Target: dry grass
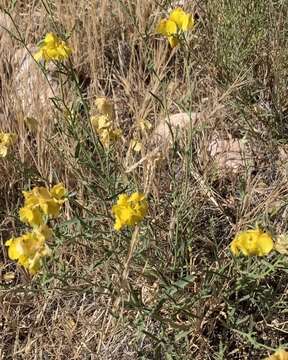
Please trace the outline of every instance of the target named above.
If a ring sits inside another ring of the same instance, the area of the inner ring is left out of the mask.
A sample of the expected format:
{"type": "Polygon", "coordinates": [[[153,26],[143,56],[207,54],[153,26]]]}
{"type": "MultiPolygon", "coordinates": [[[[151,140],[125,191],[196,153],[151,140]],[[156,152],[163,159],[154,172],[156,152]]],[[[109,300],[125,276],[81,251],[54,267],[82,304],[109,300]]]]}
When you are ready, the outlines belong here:
{"type": "Polygon", "coordinates": [[[186,1],[185,8],[197,17],[197,27],[189,34],[186,47],[171,50],[164,39],[154,33],[156,22],[177,2],[148,0],[53,0],[3,1],[0,22],[9,32],[0,27],[0,129],[17,133],[19,138],[9,159],[0,159],[0,230],[3,250],[1,260],[0,359],[170,359],[261,359],[280,346],[287,347],[287,257],[275,254],[263,259],[234,259],[229,252],[229,244],[235,232],[258,223],[276,235],[287,231],[287,56],[287,5],[282,1],[186,1]],[[4,242],[25,229],[16,216],[22,203],[21,191],[35,185],[55,183],[62,180],[71,193],[62,218],[54,224],[53,256],[46,261],[43,273],[32,278],[8,259],[4,242]],[[51,66],[44,75],[29,53],[35,51],[35,45],[49,30],[68,37],[73,48],[72,67],[68,81],[51,66]],[[145,190],[149,200],[149,215],[139,229],[115,233],[110,209],[119,192],[145,190]],[[105,94],[115,103],[117,125],[123,129],[123,139],[109,151],[105,151],[90,128],[89,116],[95,112],[94,99],[105,94]],[[141,119],[149,120],[154,130],[169,114],[197,112],[186,132],[175,133],[172,145],[162,139],[156,143],[150,135],[141,134],[144,145],[141,153],[134,153],[129,146],[130,139],[138,133],[137,122],[141,119]],[[236,151],[238,160],[227,167],[227,143],[236,151]],[[24,121],[27,116],[35,118],[39,124],[36,131],[30,131],[24,121]],[[209,151],[218,138],[223,149],[214,159],[209,151]],[[9,282],[5,275],[11,271],[14,277],[9,282]],[[14,23],[4,14],[4,10],[10,13],[14,23]]]}

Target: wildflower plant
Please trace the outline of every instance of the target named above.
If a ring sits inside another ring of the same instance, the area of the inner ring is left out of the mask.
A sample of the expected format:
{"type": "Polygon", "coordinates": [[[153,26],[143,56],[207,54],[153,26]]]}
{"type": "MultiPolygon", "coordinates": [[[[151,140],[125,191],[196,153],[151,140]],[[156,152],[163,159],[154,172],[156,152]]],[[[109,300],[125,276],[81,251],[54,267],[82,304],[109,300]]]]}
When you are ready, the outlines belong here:
{"type": "Polygon", "coordinates": [[[52,229],[48,227],[47,223],[49,219],[58,217],[61,208],[67,196],[67,191],[62,183],[59,183],[50,189],[43,187],[35,187],[30,191],[24,191],[23,193],[25,200],[24,207],[20,208],[19,215],[21,221],[32,227],[32,231],[26,233],[21,236],[7,240],[5,244],[8,248],[8,255],[10,259],[16,261],[33,275],[39,271],[41,267],[41,262],[42,258],[50,255],[51,253],[46,241],[51,239],[53,233],[52,229]]]}
{"type": "Polygon", "coordinates": [[[130,147],[134,152],[139,153],[140,153],[145,143],[145,141],[147,141],[152,130],[152,125],[149,120],[143,119],[139,119],[136,123],[136,125],[133,133],[133,137],[130,142],[130,147]]]}
{"type": "MultiPolygon", "coordinates": [[[[41,295],[41,306],[31,306],[32,312],[27,314],[26,303],[16,305],[6,297],[8,303],[4,328],[4,357],[15,356],[24,351],[27,356],[37,358],[43,350],[53,357],[83,358],[97,356],[109,357],[112,352],[120,359],[123,353],[118,354],[119,337],[133,358],[214,359],[250,358],[251,353],[257,360],[273,353],[284,340],[287,303],[287,242],[284,238],[274,242],[270,233],[257,229],[238,232],[230,245],[231,253],[248,257],[235,262],[227,251],[228,237],[237,220],[246,224],[258,220],[259,210],[269,208],[268,198],[259,192],[253,197],[253,189],[245,191],[245,200],[238,209],[238,177],[233,178],[228,187],[224,171],[220,182],[210,179],[210,166],[203,167],[200,143],[208,144],[215,131],[220,135],[229,131],[228,117],[237,127],[237,137],[246,133],[248,119],[254,119],[246,139],[260,133],[257,119],[250,112],[249,96],[242,98],[240,88],[258,94],[262,79],[269,84],[288,77],[277,74],[286,53],[284,23],[287,16],[280,10],[283,4],[262,4],[245,0],[230,2],[204,2],[200,7],[192,5],[202,18],[193,50],[167,53],[150,39],[151,26],[161,7],[173,2],[143,1],[128,7],[125,1],[92,1],[82,9],[78,2],[42,1],[34,3],[37,10],[44,4],[54,32],[46,35],[34,56],[44,74],[51,71],[41,63],[53,62],[53,79],[60,85],[51,99],[55,107],[50,136],[46,136],[46,124],[42,132],[40,112],[36,122],[29,119],[25,124],[30,131],[27,137],[21,135],[24,150],[37,133],[37,141],[32,141],[31,154],[38,162],[34,173],[49,178],[51,169],[64,173],[81,192],[71,203],[69,220],[54,226],[67,197],[67,191],[62,183],[52,187],[39,186],[23,193],[25,202],[19,212],[20,221],[31,228],[6,241],[9,258],[25,268],[32,276],[40,271],[44,257],[53,256],[53,270],[34,280],[31,289],[37,290],[36,303],[41,295]],[[171,114],[176,108],[188,113],[205,109],[205,126],[201,125],[201,115],[194,125],[182,144],[174,142],[171,149],[163,151],[161,143],[156,144],[157,153],[150,155],[155,149],[152,125],[145,119],[152,119],[156,125],[159,118],[171,114]],[[252,26],[265,35],[262,57],[254,50],[251,62],[239,62],[246,70],[238,83],[239,72],[228,62],[231,78],[225,72],[225,54],[231,46],[231,55],[237,64],[242,53],[247,59],[247,42],[243,42],[242,29],[248,40],[255,32],[252,26]],[[68,28],[74,23],[73,48],[78,50],[72,60],[72,46],[60,35],[59,28],[68,28]],[[119,100],[117,119],[113,102],[109,98],[101,97],[90,103],[91,93],[100,90],[119,100]],[[52,156],[41,159],[40,149],[43,137],[50,143],[52,156]],[[95,328],[104,334],[96,349],[90,335],[95,333],[95,328]],[[125,158],[129,158],[130,150],[136,151],[137,163],[126,167],[125,158]],[[245,110],[245,122],[240,119],[242,113],[234,110],[243,102],[245,110]],[[85,88],[80,79],[83,74],[94,85],[85,88]],[[130,188],[144,188],[146,193],[125,193],[130,188]],[[36,327],[25,335],[25,321],[36,327]],[[151,193],[148,220],[143,222],[148,212],[147,193],[151,193]],[[264,14],[267,18],[260,29],[258,19],[264,14]],[[9,322],[10,310],[20,318],[9,322]],[[122,43],[127,43],[128,52],[122,52],[122,43]],[[128,140],[122,148],[120,141],[127,135],[128,140]],[[73,6],[80,10],[74,19],[73,6]],[[226,110],[218,116],[218,109],[223,106],[226,110]],[[57,336],[60,326],[65,336],[57,336]],[[49,247],[54,237],[53,254],[49,247]],[[265,258],[274,250],[280,253],[265,258]],[[272,46],[267,57],[267,43],[272,46]],[[47,330],[51,335],[45,344],[47,330]],[[10,340],[16,334],[13,347],[10,340]],[[122,129],[116,124],[119,117],[122,129]],[[111,211],[115,222],[111,225],[111,211]],[[161,153],[161,162],[158,157],[158,148],[161,153]],[[233,10],[240,9],[240,16],[233,10]],[[271,73],[273,82],[268,82],[271,73]]],[[[172,48],[186,44],[186,34],[195,27],[193,15],[178,7],[158,23],[156,30],[172,48]]],[[[286,90],[284,81],[277,84],[273,106],[266,115],[273,126],[273,108],[277,106],[277,119],[285,108],[277,98],[282,85],[286,90]]],[[[35,181],[33,167],[25,151],[22,178],[25,184],[35,181]]],[[[30,299],[29,284],[8,288],[9,295],[26,289],[30,299]]],[[[22,14],[27,6],[31,15],[34,7],[13,1],[22,14]]],[[[285,351],[271,355],[271,360],[286,360],[285,351]]],[[[285,212],[280,221],[283,234],[287,233],[285,212]]],[[[241,176],[241,182],[257,179],[263,174],[259,171],[252,179],[241,176]]],[[[277,197],[278,184],[273,184],[273,198],[277,197]]],[[[13,193],[13,181],[7,181],[7,189],[13,193]]],[[[275,92],[261,84],[270,96],[275,92]]],[[[286,194],[287,183],[279,193],[286,194]]],[[[11,148],[11,144],[4,151],[6,156],[11,148]]]]}
{"type": "Polygon", "coordinates": [[[51,251],[46,242],[47,240],[51,239],[53,233],[51,229],[45,224],[38,227],[31,231],[26,233],[19,237],[13,238],[5,242],[8,249],[8,255],[10,259],[18,262],[18,264],[22,266],[28,270],[32,275],[36,273],[40,270],[41,266],[41,258],[51,255],[51,251]]]}
{"type": "Polygon", "coordinates": [[[130,144],[132,150],[137,153],[137,152],[141,152],[142,148],[142,142],[136,138],[132,138],[134,139],[131,139],[130,144]]]}
{"type": "Polygon", "coordinates": [[[186,13],[182,8],[177,8],[172,10],[167,19],[161,19],[156,28],[156,32],[166,37],[167,37],[169,43],[172,48],[176,47],[180,43],[184,33],[194,28],[194,19],[192,14],[186,13]]]}
{"type": "Polygon", "coordinates": [[[96,98],[95,103],[96,108],[98,112],[102,115],[106,115],[109,119],[114,120],[115,118],[115,111],[114,106],[111,100],[105,97],[98,97],[100,98],[96,98]]]}
{"type": "Polygon", "coordinates": [[[258,228],[250,230],[244,231],[237,234],[233,240],[230,246],[232,253],[237,256],[241,253],[246,256],[265,256],[269,254],[273,249],[273,242],[272,238],[270,234],[263,231],[258,228]]]}
{"type": "Polygon", "coordinates": [[[24,191],[23,193],[25,200],[24,205],[19,212],[20,220],[25,223],[31,226],[38,226],[43,224],[50,218],[55,218],[59,216],[60,209],[65,200],[66,195],[66,190],[61,182],[50,189],[43,187],[34,187],[30,192],[24,191]]]}
{"type": "Polygon", "coordinates": [[[131,227],[139,224],[146,215],[148,210],[148,204],[144,194],[137,192],[133,192],[130,196],[126,194],[120,194],[118,198],[117,202],[112,208],[112,212],[115,218],[114,230],[118,231],[127,226],[131,227]]]}
{"type": "Polygon", "coordinates": [[[5,158],[7,155],[9,151],[9,149],[15,142],[17,138],[17,135],[13,133],[10,133],[0,132],[0,157],[5,158]]]}
{"type": "Polygon", "coordinates": [[[55,34],[51,32],[46,34],[45,38],[39,43],[39,50],[34,55],[34,57],[36,61],[40,61],[42,59],[48,62],[51,61],[62,61],[66,59],[71,55],[72,51],[72,50],[66,42],[62,40],[55,34]]]}
{"type": "Polygon", "coordinates": [[[90,121],[93,129],[99,137],[100,140],[104,147],[108,148],[114,143],[121,138],[122,132],[120,128],[116,126],[115,121],[115,110],[112,102],[108,99],[104,97],[96,99],[95,103],[98,113],[98,115],[91,116],[90,121]]]}

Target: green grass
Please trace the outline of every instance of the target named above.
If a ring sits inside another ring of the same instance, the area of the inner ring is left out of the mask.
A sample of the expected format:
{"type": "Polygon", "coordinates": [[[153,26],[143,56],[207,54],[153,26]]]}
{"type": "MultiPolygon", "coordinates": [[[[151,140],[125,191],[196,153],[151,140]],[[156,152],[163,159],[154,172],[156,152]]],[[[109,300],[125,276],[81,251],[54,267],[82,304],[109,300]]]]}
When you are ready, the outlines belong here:
{"type": "MultiPolygon", "coordinates": [[[[287,347],[287,256],[275,252],[263,258],[234,258],[230,252],[229,245],[236,232],[258,224],[275,235],[287,232],[287,157],[279,157],[287,142],[287,4],[283,1],[266,2],[241,0],[225,1],[204,1],[187,9],[197,16],[196,28],[187,35],[187,43],[173,51],[164,45],[164,39],[154,33],[154,26],[173,2],[147,1],[148,6],[139,1],[86,1],[72,1],[70,6],[56,1],[16,2],[11,14],[19,28],[23,28],[28,16],[33,24],[24,36],[26,44],[39,40],[58,23],[71,35],[70,41],[75,52],[72,62],[54,72],[54,76],[62,79],[62,92],[50,100],[53,111],[45,132],[34,135],[17,122],[19,117],[16,106],[8,101],[14,90],[10,76],[2,74],[1,85],[4,119],[0,121],[1,128],[17,131],[21,143],[8,160],[0,160],[0,220],[3,245],[1,297],[2,309],[0,356],[4,359],[129,359],[202,360],[263,359],[280,347],[287,347]],[[17,220],[19,207],[24,203],[20,192],[36,185],[54,183],[64,181],[71,194],[61,218],[52,224],[55,236],[50,245],[54,254],[44,262],[43,273],[32,278],[8,259],[4,244],[7,239],[24,231],[25,227],[17,220]],[[129,142],[136,130],[136,122],[141,118],[149,120],[155,128],[162,117],[180,112],[201,112],[200,121],[186,135],[175,132],[173,145],[157,160],[139,161],[154,149],[148,138],[140,155],[129,151],[129,142]],[[98,95],[105,95],[114,100],[118,122],[123,131],[123,140],[106,151],[91,129],[89,118],[94,111],[93,102],[98,95]],[[146,191],[149,204],[149,213],[138,228],[114,232],[111,208],[120,192],[138,191],[146,191]],[[231,138],[244,141],[251,160],[236,174],[205,159],[208,145],[217,136],[223,139],[231,138]],[[16,275],[12,281],[4,281],[4,274],[12,271],[16,275]],[[78,82],[81,76],[90,84],[88,88],[78,82]],[[125,55],[118,44],[125,44],[125,55]],[[21,16],[16,18],[16,11],[22,10],[21,16]],[[45,20],[39,21],[39,12],[45,20]]],[[[14,40],[11,52],[24,45],[14,40]]],[[[39,120],[43,115],[43,109],[37,114],[39,120]]]]}

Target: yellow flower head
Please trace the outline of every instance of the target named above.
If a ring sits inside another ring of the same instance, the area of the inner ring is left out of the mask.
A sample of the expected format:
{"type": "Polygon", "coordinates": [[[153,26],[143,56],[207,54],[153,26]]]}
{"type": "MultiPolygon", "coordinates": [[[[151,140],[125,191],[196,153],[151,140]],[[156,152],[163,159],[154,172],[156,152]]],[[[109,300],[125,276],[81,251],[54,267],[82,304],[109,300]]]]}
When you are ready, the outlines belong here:
{"type": "Polygon", "coordinates": [[[59,61],[67,59],[71,54],[72,53],[72,49],[67,45],[67,43],[60,39],[56,34],[52,33],[47,33],[44,39],[39,46],[40,48],[36,54],[34,56],[35,60],[38,61],[43,58],[46,61],[50,61],[57,60],[59,61]]]}
{"type": "Polygon", "coordinates": [[[122,133],[121,129],[117,128],[116,129],[110,128],[112,129],[107,129],[103,130],[100,134],[99,133],[101,142],[106,148],[109,148],[110,144],[112,144],[116,142],[121,137],[122,133]]]}
{"type": "Polygon", "coordinates": [[[116,219],[115,221],[114,228],[115,230],[120,231],[123,227],[128,226],[135,226],[144,218],[147,213],[148,207],[147,201],[144,194],[136,192],[130,196],[123,194],[119,195],[117,202],[112,208],[112,212],[116,219]]]}
{"type": "Polygon", "coordinates": [[[151,130],[152,129],[152,125],[150,121],[145,119],[140,119],[139,121],[138,119],[137,125],[141,132],[145,133],[151,130]]]}
{"type": "Polygon", "coordinates": [[[112,127],[112,123],[108,115],[100,115],[98,116],[93,116],[90,118],[91,124],[96,133],[98,134],[104,129],[108,129],[112,127]]]}
{"type": "Polygon", "coordinates": [[[57,200],[51,194],[47,188],[41,187],[35,187],[32,191],[28,201],[27,202],[28,207],[29,202],[34,203],[36,202],[45,215],[50,216],[53,218],[57,217],[59,214],[60,209],[60,205],[57,200]]]}
{"type": "Polygon", "coordinates": [[[268,358],[265,359],[268,360],[288,360],[288,352],[284,350],[280,350],[278,351],[274,354],[272,355],[268,358]]]}
{"type": "Polygon", "coordinates": [[[67,191],[63,184],[64,183],[58,183],[58,184],[53,186],[50,191],[50,193],[54,200],[61,204],[64,202],[67,196],[67,191]]]}
{"type": "Polygon", "coordinates": [[[41,266],[41,259],[46,256],[50,256],[50,248],[46,245],[45,240],[48,240],[52,235],[52,231],[46,224],[36,230],[38,231],[29,232],[25,234],[20,237],[14,238],[9,239],[11,240],[6,241],[5,245],[8,246],[8,255],[11,260],[17,260],[19,264],[26,268],[32,275],[38,272],[41,266]]]}
{"type": "Polygon", "coordinates": [[[256,229],[244,231],[237,234],[231,244],[230,247],[232,253],[237,256],[240,252],[246,256],[264,256],[268,254],[272,251],[273,247],[273,241],[271,236],[267,233],[257,228],[256,229]]]}
{"type": "Polygon", "coordinates": [[[90,119],[92,127],[99,137],[102,144],[107,148],[113,143],[114,143],[121,137],[122,133],[121,129],[114,126],[109,116],[107,115],[100,115],[98,116],[92,116],[90,119]]]}
{"type": "Polygon", "coordinates": [[[51,239],[53,235],[53,232],[51,228],[50,228],[45,224],[34,229],[34,232],[37,236],[39,240],[44,242],[45,241],[51,239]]]}
{"type": "Polygon", "coordinates": [[[194,27],[194,19],[192,15],[187,13],[181,8],[177,8],[172,11],[167,19],[162,19],[159,23],[156,28],[156,32],[164,36],[166,36],[172,48],[176,47],[179,43],[179,36],[185,32],[186,32],[194,27]]]}
{"type": "Polygon", "coordinates": [[[115,142],[121,137],[122,133],[121,129],[116,127],[114,123],[115,119],[115,112],[113,103],[105,97],[100,97],[95,100],[95,104],[98,112],[101,115],[91,116],[90,120],[92,127],[97,134],[100,140],[104,147],[109,148],[110,145],[115,142]]]}
{"type": "Polygon", "coordinates": [[[142,149],[142,142],[136,139],[132,139],[130,143],[130,145],[133,151],[138,152],[140,152],[142,149]]]}
{"type": "Polygon", "coordinates": [[[156,32],[160,34],[165,36],[176,35],[178,31],[178,29],[177,24],[173,21],[165,19],[162,19],[158,25],[156,29],[156,32]]]}
{"type": "Polygon", "coordinates": [[[169,16],[169,20],[175,22],[179,30],[185,32],[192,29],[194,26],[194,19],[192,15],[192,14],[185,13],[182,8],[176,8],[171,12],[169,16]]]}
{"type": "Polygon", "coordinates": [[[113,120],[115,115],[114,114],[114,106],[112,102],[108,99],[105,97],[100,97],[95,100],[95,104],[98,111],[101,115],[106,115],[111,120],[113,120]]]}
{"type": "Polygon", "coordinates": [[[44,225],[44,220],[43,215],[39,207],[31,207],[25,206],[19,209],[19,217],[21,222],[28,224],[33,227],[42,225],[43,223],[44,225]]]}
{"type": "Polygon", "coordinates": [[[24,199],[25,197],[24,207],[21,208],[19,212],[20,220],[21,221],[33,227],[41,225],[45,223],[45,216],[48,217],[55,218],[59,216],[60,209],[67,195],[67,191],[62,183],[59,183],[51,188],[50,190],[44,187],[36,187],[29,191],[23,191],[24,199]]]}
{"type": "Polygon", "coordinates": [[[17,138],[17,135],[13,133],[8,133],[0,132],[0,157],[4,157],[3,158],[7,156],[9,148],[10,147],[14,144],[17,138]]]}

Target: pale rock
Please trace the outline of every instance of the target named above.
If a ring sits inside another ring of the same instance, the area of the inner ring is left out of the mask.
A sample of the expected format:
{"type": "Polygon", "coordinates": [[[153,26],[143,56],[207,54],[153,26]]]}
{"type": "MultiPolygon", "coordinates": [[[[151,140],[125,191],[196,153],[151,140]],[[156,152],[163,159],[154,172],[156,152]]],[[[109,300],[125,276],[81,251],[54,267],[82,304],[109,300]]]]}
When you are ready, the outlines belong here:
{"type": "Polygon", "coordinates": [[[152,134],[151,139],[152,144],[165,148],[171,146],[173,143],[173,136],[182,136],[185,131],[189,129],[190,125],[192,128],[196,123],[201,113],[192,112],[191,114],[182,112],[177,114],[171,115],[161,120],[155,129],[152,134]]]}
{"type": "MultiPolygon", "coordinates": [[[[208,163],[220,170],[236,173],[242,170],[253,162],[252,156],[244,142],[232,138],[224,139],[215,134],[211,136],[207,145],[203,144],[200,146],[202,154],[206,164],[208,163]]],[[[168,117],[161,120],[153,132],[150,141],[150,147],[154,147],[153,151],[157,150],[165,155],[172,146],[175,138],[182,140],[186,138],[187,131],[191,130],[197,126],[201,125],[201,126],[205,125],[206,119],[203,113],[199,113],[193,112],[189,114],[184,112],[168,116],[168,117]]]]}
{"type": "Polygon", "coordinates": [[[14,34],[17,36],[17,32],[12,21],[9,16],[0,11],[0,92],[7,91],[8,88],[10,92],[6,94],[11,100],[16,110],[24,116],[39,118],[39,116],[44,117],[48,116],[51,112],[52,108],[52,104],[49,98],[54,96],[58,86],[52,77],[54,71],[48,71],[47,80],[38,65],[33,59],[32,54],[37,50],[36,47],[28,45],[27,48],[22,48],[15,50],[16,43],[11,35],[14,34]]]}
{"type": "Polygon", "coordinates": [[[230,138],[231,139],[222,139],[215,136],[210,142],[208,146],[208,152],[210,159],[216,166],[218,170],[237,172],[245,167],[249,158],[250,157],[244,144],[241,144],[239,140],[230,138]]]}
{"type": "Polygon", "coordinates": [[[13,33],[14,26],[12,21],[8,15],[2,12],[0,12],[0,43],[1,55],[6,48],[7,51],[12,42],[11,36],[9,33],[9,32],[13,33]]]}
{"type": "Polygon", "coordinates": [[[12,83],[14,88],[14,92],[16,96],[15,101],[15,105],[18,110],[22,112],[24,116],[33,117],[37,118],[41,117],[50,116],[52,109],[52,103],[49,98],[53,97],[57,91],[57,82],[53,78],[53,71],[47,72],[46,77],[34,59],[32,55],[37,49],[31,45],[26,48],[21,48],[16,51],[12,60],[13,68],[13,72],[12,83]]]}

